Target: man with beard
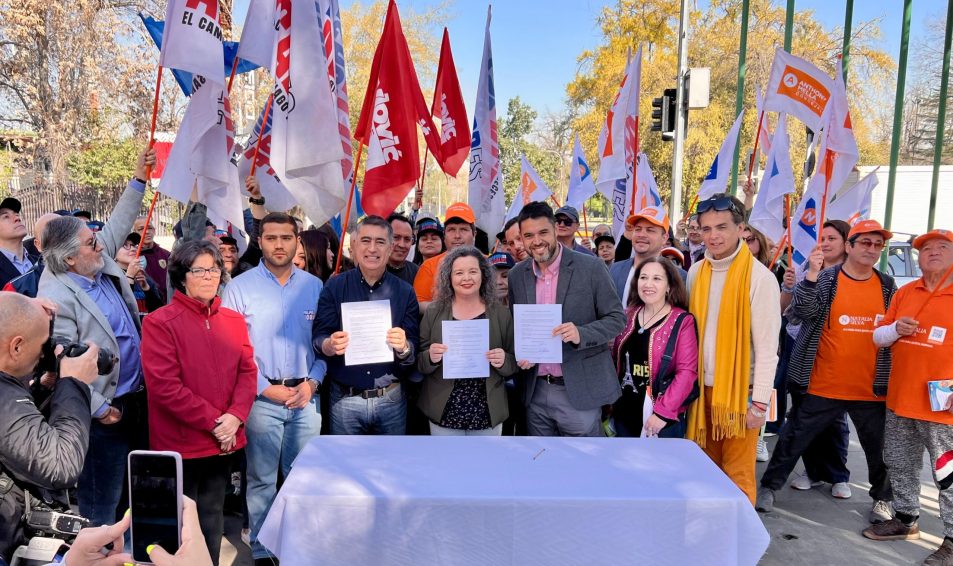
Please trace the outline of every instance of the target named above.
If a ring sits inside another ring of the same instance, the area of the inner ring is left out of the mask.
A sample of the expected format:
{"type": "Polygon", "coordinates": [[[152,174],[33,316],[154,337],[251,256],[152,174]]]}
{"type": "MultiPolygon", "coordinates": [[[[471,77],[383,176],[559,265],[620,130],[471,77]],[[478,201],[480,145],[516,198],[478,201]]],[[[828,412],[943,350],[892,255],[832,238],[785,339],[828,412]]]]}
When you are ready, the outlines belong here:
{"type": "Polygon", "coordinates": [[[294,218],[284,213],[270,213],[261,220],[259,242],[262,252],[262,262],[256,267],[239,276],[226,286],[222,306],[244,314],[258,369],[258,394],[246,423],[247,497],[252,553],[256,563],[271,564],[272,556],[266,548],[257,542],[257,536],[276,494],[279,467],[284,478],[290,473],[292,463],[306,443],[320,433],[321,419],[318,391],[326,371],[326,363],[317,356],[311,345],[311,327],[322,288],[320,279],[294,266],[292,262],[297,248],[298,228],[294,218]]]}
{"type": "MultiPolygon", "coordinates": [[[[446,209],[444,228],[444,239],[447,251],[463,246],[474,246],[476,239],[475,215],[471,207],[464,203],[453,203],[446,209]]],[[[421,266],[413,285],[421,309],[425,309],[433,299],[435,278],[446,251],[425,261],[421,266]]]]}
{"type": "Polygon", "coordinates": [[[528,253],[523,245],[517,217],[507,221],[504,226],[505,244],[504,243],[505,251],[517,262],[522,261],[528,257],[528,253]]]}
{"type": "Polygon", "coordinates": [[[402,214],[393,213],[387,219],[393,229],[394,237],[393,249],[388,260],[387,270],[412,286],[420,266],[406,259],[414,244],[414,236],[412,224],[408,218],[402,214]]]}
{"type": "Polygon", "coordinates": [[[594,256],[573,251],[557,241],[556,220],[551,208],[545,203],[534,202],[525,205],[519,216],[520,233],[533,260],[518,263],[509,274],[509,304],[561,304],[563,322],[551,331],[563,342],[562,364],[537,364],[518,359],[518,365],[527,373],[525,397],[529,435],[537,436],[601,436],[601,407],[614,402],[622,393],[607,345],[624,329],[625,317],[619,298],[612,290],[612,283],[602,261],[594,256]]]}
{"type": "MultiPolygon", "coordinates": [[[[632,244],[633,256],[622,260],[618,260],[610,266],[609,272],[617,293],[623,305],[627,305],[635,268],[645,259],[658,256],[666,244],[670,223],[668,216],[664,209],[660,207],[650,206],[635,214],[628,217],[626,221],[626,231],[632,244]]],[[[679,268],[678,270],[684,281],[687,276],[686,272],[679,268]]]]}

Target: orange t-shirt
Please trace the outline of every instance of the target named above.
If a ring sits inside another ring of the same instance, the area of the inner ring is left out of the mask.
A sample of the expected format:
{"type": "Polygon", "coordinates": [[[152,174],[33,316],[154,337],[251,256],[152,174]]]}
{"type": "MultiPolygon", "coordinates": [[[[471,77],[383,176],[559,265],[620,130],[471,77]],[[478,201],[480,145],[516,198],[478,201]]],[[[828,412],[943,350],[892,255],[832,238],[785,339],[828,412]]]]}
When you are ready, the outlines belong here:
{"type": "Polygon", "coordinates": [[[948,411],[931,411],[927,382],[936,380],[953,379],[953,286],[939,291],[920,312],[930,294],[921,280],[905,285],[896,293],[882,325],[888,325],[905,316],[916,318],[919,326],[913,335],[900,338],[892,347],[892,369],[888,387],[887,407],[899,416],[944,424],[953,425],[953,415],[948,411]]]}
{"type": "Polygon", "coordinates": [[[830,309],[828,320],[822,330],[807,393],[827,398],[857,401],[884,401],[883,397],[874,396],[873,389],[878,349],[872,339],[875,322],[884,315],[883,298],[880,279],[876,274],[864,281],[856,281],[842,272],[839,276],[837,291],[830,309]]]}
{"type": "Polygon", "coordinates": [[[436,277],[439,270],[440,263],[447,253],[443,252],[426,260],[422,263],[414,280],[414,289],[417,296],[418,302],[430,302],[433,300],[436,277]]]}

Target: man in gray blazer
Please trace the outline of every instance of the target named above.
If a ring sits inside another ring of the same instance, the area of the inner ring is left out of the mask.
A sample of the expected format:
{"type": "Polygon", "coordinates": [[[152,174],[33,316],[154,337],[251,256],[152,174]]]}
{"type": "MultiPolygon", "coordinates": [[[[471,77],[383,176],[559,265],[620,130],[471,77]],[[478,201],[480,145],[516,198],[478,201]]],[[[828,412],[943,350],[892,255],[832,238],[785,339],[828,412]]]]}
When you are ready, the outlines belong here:
{"type": "Polygon", "coordinates": [[[101,232],[93,233],[82,220],[74,217],[57,218],[47,224],[41,237],[46,268],[40,278],[38,296],[52,299],[58,306],[53,335],[67,338],[75,342],[91,342],[117,356],[118,360],[109,375],[101,375],[90,385],[92,422],[89,447],[79,481],[77,495],[81,514],[97,525],[114,523],[118,518],[117,510],[123,490],[126,456],[130,450],[148,448],[148,433],[139,345],[141,331],[137,305],[125,273],[112,258],[129,233],[141,206],[145,187],[146,167],[155,161],[155,150],[147,150],[140,155],[135,176],[129,183],[101,232]]]}
{"type": "Polygon", "coordinates": [[[562,304],[562,323],[552,330],[563,342],[563,362],[559,364],[535,364],[522,360],[518,362],[525,375],[525,398],[529,434],[537,436],[601,436],[601,406],[613,403],[621,394],[620,384],[610,355],[609,344],[623,330],[625,319],[621,304],[602,261],[596,257],[572,251],[557,242],[555,217],[551,208],[545,203],[533,202],[524,206],[519,217],[520,233],[532,260],[521,262],[512,269],[509,276],[509,304],[562,304]]]}
{"type": "MultiPolygon", "coordinates": [[[[626,237],[632,241],[633,257],[613,263],[609,269],[610,277],[624,308],[628,303],[629,293],[635,268],[642,260],[651,257],[656,257],[665,246],[669,231],[670,222],[665,209],[661,207],[649,206],[638,213],[628,217],[626,221],[626,237]]],[[[686,281],[687,274],[682,268],[677,268],[683,280],[686,281]]]]}

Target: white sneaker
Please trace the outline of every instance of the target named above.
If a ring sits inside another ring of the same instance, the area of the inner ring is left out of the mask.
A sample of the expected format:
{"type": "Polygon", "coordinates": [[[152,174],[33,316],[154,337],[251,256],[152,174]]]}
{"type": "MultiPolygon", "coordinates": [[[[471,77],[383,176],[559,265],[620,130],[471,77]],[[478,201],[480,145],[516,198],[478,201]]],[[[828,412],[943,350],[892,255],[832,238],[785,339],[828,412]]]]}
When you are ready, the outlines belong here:
{"type": "Polygon", "coordinates": [[[791,488],[803,491],[809,490],[824,483],[820,481],[812,481],[808,475],[805,473],[796,476],[790,483],[791,488]]]}
{"type": "Polygon", "coordinates": [[[893,518],[892,507],[891,503],[883,500],[875,500],[869,515],[869,520],[872,524],[885,522],[890,520],[893,518]]]}
{"type": "Polygon", "coordinates": [[[770,459],[770,454],[767,447],[765,442],[763,439],[759,439],[757,444],[756,459],[757,462],[768,462],[770,459]]]}
{"type": "Polygon", "coordinates": [[[832,485],[831,493],[833,497],[840,499],[847,499],[851,497],[852,493],[849,484],[845,482],[840,482],[832,485]]]}

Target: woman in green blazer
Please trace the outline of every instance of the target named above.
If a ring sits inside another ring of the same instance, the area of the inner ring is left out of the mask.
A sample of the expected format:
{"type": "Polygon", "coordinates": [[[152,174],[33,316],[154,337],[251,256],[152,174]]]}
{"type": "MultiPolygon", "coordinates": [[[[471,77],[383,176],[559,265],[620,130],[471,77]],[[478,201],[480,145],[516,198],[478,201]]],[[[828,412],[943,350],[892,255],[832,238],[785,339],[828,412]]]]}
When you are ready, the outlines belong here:
{"type": "Polygon", "coordinates": [[[507,399],[504,384],[505,379],[518,371],[514,353],[512,317],[508,308],[498,303],[495,298],[494,270],[480,251],[472,247],[461,247],[448,252],[441,263],[437,277],[435,299],[426,311],[421,324],[421,351],[418,356],[418,366],[424,378],[418,405],[429,420],[431,435],[484,436],[501,435],[503,421],[508,417],[507,399]],[[446,321],[487,319],[489,323],[489,350],[485,353],[489,363],[489,377],[458,379],[443,379],[442,360],[448,348],[442,337],[442,322],[446,321]]]}

